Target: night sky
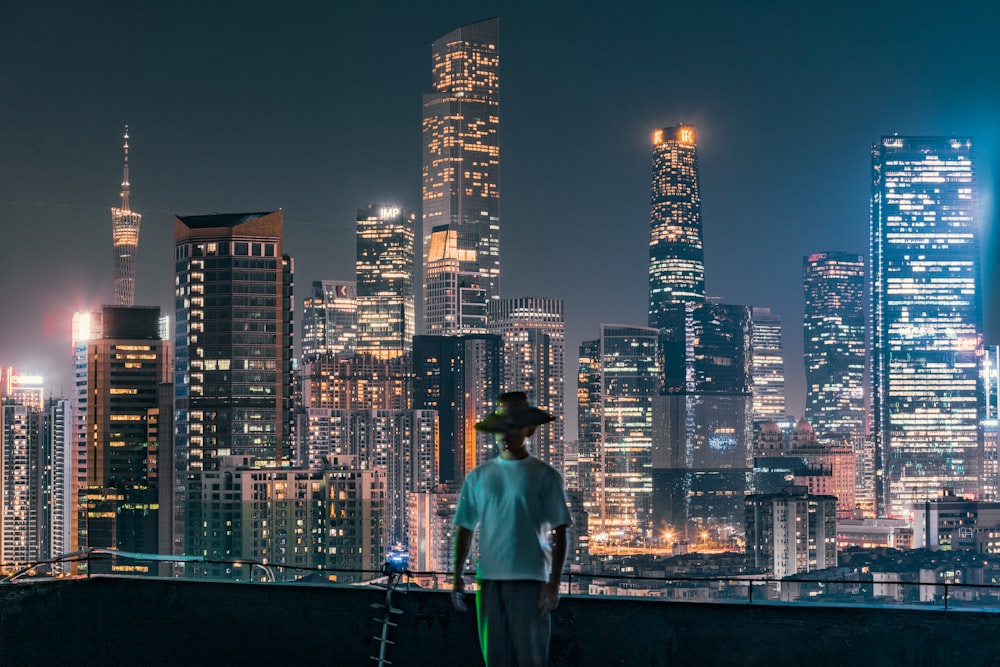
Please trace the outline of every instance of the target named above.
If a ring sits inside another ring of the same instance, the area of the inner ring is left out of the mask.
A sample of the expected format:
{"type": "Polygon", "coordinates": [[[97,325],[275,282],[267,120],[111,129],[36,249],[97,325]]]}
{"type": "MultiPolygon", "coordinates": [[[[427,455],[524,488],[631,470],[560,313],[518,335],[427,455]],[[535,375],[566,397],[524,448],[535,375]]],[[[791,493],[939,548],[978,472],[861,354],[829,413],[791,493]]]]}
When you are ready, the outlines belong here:
{"type": "Polygon", "coordinates": [[[69,394],[71,369],[70,314],[110,302],[114,291],[110,207],[119,204],[122,126],[129,124],[133,209],[143,214],[135,303],[172,310],[172,217],[179,214],[285,210],[285,249],[295,258],[297,307],[313,279],[353,279],[355,208],[373,203],[395,203],[420,212],[421,95],[430,91],[430,47],[433,40],[460,25],[499,15],[501,34],[501,289],[504,297],[539,295],[566,300],[568,434],[575,434],[575,364],[579,342],[597,337],[600,322],[646,325],[651,131],[683,121],[698,127],[707,291],[727,302],[770,307],[783,318],[789,410],[803,414],[801,262],[806,253],[834,250],[868,253],[870,144],[885,133],[973,136],[976,145],[983,249],[987,343],[1000,343],[994,244],[1000,164],[1000,6],[990,2],[804,2],[496,3],[28,2],[7,0],[0,25],[0,218],[3,232],[0,364],[49,376],[54,394],[69,394]]]}

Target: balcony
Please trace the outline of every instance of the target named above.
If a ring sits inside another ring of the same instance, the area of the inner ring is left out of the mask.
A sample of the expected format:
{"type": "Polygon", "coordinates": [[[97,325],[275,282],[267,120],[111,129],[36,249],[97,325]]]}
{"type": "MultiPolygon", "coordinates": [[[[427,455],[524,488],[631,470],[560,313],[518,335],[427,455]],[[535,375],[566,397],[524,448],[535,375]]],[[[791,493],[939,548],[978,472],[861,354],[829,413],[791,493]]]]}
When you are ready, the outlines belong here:
{"type": "MultiPolygon", "coordinates": [[[[268,583],[227,583],[191,580],[94,576],[90,578],[22,581],[0,585],[0,663],[6,666],[75,665],[377,665],[385,610],[372,606],[385,603],[387,591],[373,587],[268,583]]],[[[968,667],[1000,664],[1000,612],[968,609],[921,609],[856,605],[831,606],[742,601],[707,603],[580,596],[566,596],[553,616],[552,665],[768,665],[864,665],[897,666],[959,664],[968,667]]],[[[473,615],[454,612],[445,592],[396,589],[392,605],[404,613],[391,615],[396,626],[388,626],[383,664],[442,667],[480,664],[473,615]]]]}

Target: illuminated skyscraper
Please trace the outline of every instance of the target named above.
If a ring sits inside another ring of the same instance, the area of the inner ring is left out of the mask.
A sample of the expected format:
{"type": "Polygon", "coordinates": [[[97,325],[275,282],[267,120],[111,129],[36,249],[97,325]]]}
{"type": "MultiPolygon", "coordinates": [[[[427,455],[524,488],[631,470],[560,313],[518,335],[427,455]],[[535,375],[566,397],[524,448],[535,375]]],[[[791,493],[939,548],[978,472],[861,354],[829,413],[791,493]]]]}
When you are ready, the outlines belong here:
{"type": "Polygon", "coordinates": [[[415,214],[394,205],[373,205],[357,211],[357,245],[356,268],[358,330],[357,351],[381,358],[398,357],[412,350],[412,339],[415,332],[415,291],[414,282],[415,260],[415,214]]]}
{"type": "MultiPolygon", "coordinates": [[[[177,488],[182,490],[198,470],[216,470],[220,457],[231,455],[281,461],[290,454],[292,327],[292,259],[283,253],[282,211],[266,213],[228,214],[176,217],[174,225],[175,251],[176,344],[175,377],[176,458],[177,488]]],[[[177,512],[192,529],[198,528],[197,503],[177,512]]],[[[191,485],[180,496],[201,499],[201,489],[191,485]]]]}
{"type": "Polygon", "coordinates": [[[864,257],[860,254],[840,252],[821,252],[803,258],[803,282],[805,301],[803,335],[807,393],[805,405],[805,417],[822,438],[860,435],[864,433],[865,411],[864,399],[865,343],[866,334],[864,309],[865,287],[864,257]]]}
{"type": "Polygon", "coordinates": [[[521,298],[495,300],[489,304],[488,332],[500,335],[503,342],[503,391],[523,391],[528,397],[530,402],[554,416],[556,421],[538,427],[533,438],[533,450],[536,456],[549,463],[565,474],[564,437],[564,379],[565,375],[564,358],[565,327],[562,300],[540,297],[525,297],[521,298]]]}
{"type": "Polygon", "coordinates": [[[589,515],[591,548],[600,548],[601,544],[619,545],[632,544],[645,545],[652,536],[653,522],[652,505],[653,401],[658,392],[659,372],[657,365],[657,330],[644,327],[602,324],[600,339],[582,343],[580,349],[579,396],[588,402],[581,403],[578,417],[580,421],[580,479],[585,508],[589,515]]]}
{"type": "Polygon", "coordinates": [[[654,491],[654,519],[658,529],[677,534],[709,531],[714,540],[726,542],[741,534],[745,517],[742,504],[752,466],[753,371],[752,366],[752,316],[750,307],[708,301],[703,304],[681,303],[663,307],[664,327],[659,330],[663,369],[663,394],[654,399],[652,475],[654,491]]]}
{"type": "Polygon", "coordinates": [[[885,136],[872,147],[871,257],[872,263],[872,380],[876,463],[882,476],[876,494],[879,515],[908,514],[915,503],[935,498],[944,490],[977,498],[981,493],[980,420],[985,410],[980,363],[983,351],[976,179],[972,143],[968,137],[915,137],[885,136]]]}
{"type": "Polygon", "coordinates": [[[502,391],[502,344],[500,336],[489,334],[470,334],[458,336],[417,335],[414,339],[413,364],[414,377],[413,394],[413,408],[417,410],[437,410],[439,415],[440,433],[438,457],[439,483],[459,485],[473,468],[496,455],[497,451],[492,435],[475,431],[474,424],[493,411],[496,398],[502,391]]]}
{"type": "Polygon", "coordinates": [[[134,301],[136,262],[141,215],[131,210],[129,201],[130,189],[128,155],[128,129],[126,125],[124,137],[124,162],[121,195],[121,207],[111,208],[113,227],[113,241],[115,249],[115,290],[114,301],[115,305],[132,306],[134,301]]]}
{"type": "Polygon", "coordinates": [[[356,350],[358,320],[357,309],[356,284],[352,281],[321,280],[312,282],[311,290],[303,302],[302,335],[302,356],[305,361],[327,353],[351,355],[356,350]]]}
{"type": "Polygon", "coordinates": [[[753,307],[752,312],[752,352],[754,411],[754,420],[776,420],[786,417],[785,384],[782,337],[782,326],[780,316],[771,312],[769,308],[753,307]]]}
{"type": "Polygon", "coordinates": [[[0,410],[0,511],[2,515],[0,522],[0,568],[7,573],[39,558],[38,485],[38,459],[39,437],[35,408],[4,398],[0,410]]]}
{"type": "Polygon", "coordinates": [[[70,443],[72,465],[69,472],[71,489],[70,497],[71,509],[69,519],[73,550],[78,545],[77,540],[79,533],[79,504],[80,492],[87,484],[88,438],[88,411],[93,401],[89,385],[89,342],[102,336],[101,312],[76,312],[72,319],[72,337],[74,372],[73,381],[73,392],[71,398],[70,443]]]}
{"type": "Polygon", "coordinates": [[[653,134],[653,157],[650,214],[649,289],[649,326],[660,328],[664,326],[664,306],[676,303],[702,303],[705,297],[704,261],[696,136],[695,127],[681,124],[675,127],[656,129],[653,134]]]}
{"type": "Polygon", "coordinates": [[[432,48],[434,92],[423,96],[423,220],[425,305],[424,328],[428,334],[480,333],[485,323],[486,302],[499,297],[499,71],[498,18],[494,18],[455,29],[434,42],[432,48]]]}
{"type": "MultiPolygon", "coordinates": [[[[72,497],[72,452],[70,436],[71,401],[63,398],[47,398],[44,419],[43,449],[45,465],[43,489],[49,489],[42,501],[46,516],[47,536],[39,536],[44,542],[43,557],[48,558],[59,556],[74,550],[71,528],[72,497]]],[[[67,564],[53,565],[54,572],[63,572],[69,569],[67,564]]]]}
{"type": "MultiPolygon", "coordinates": [[[[164,474],[166,487],[160,483],[160,454],[169,450],[171,439],[169,429],[160,429],[160,415],[171,410],[170,396],[160,388],[169,380],[170,343],[159,338],[159,307],[134,307],[104,306],[101,316],[101,336],[88,341],[87,387],[90,399],[86,415],[87,451],[87,484],[80,490],[79,547],[113,548],[142,553],[160,553],[160,491],[168,494],[172,481],[168,471],[164,474]]],[[[93,562],[91,571],[115,569],[117,562],[93,562]]],[[[158,573],[133,564],[128,563],[124,571],[158,573]]]]}

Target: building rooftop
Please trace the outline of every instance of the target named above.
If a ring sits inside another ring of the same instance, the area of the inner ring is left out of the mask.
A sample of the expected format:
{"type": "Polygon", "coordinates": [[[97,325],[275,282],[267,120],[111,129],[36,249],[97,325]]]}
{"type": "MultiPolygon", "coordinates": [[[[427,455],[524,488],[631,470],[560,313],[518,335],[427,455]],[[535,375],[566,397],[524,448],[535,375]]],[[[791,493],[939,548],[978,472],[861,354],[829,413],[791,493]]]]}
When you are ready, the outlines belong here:
{"type": "Polygon", "coordinates": [[[274,212],[256,212],[254,213],[235,213],[219,214],[184,216],[176,216],[186,225],[192,229],[202,229],[224,227],[234,227],[249,221],[272,214],[274,212]]]}
{"type": "MultiPolygon", "coordinates": [[[[393,592],[391,617],[382,642],[386,592],[381,588],[271,583],[238,584],[176,579],[95,577],[0,584],[0,654],[4,665],[150,665],[285,664],[398,665],[480,665],[473,612],[454,612],[446,592],[419,590],[393,592]]],[[[1000,630],[1000,612],[855,605],[825,605],[739,602],[709,603],[575,596],[565,596],[554,615],[550,665],[737,665],[841,665],[859,663],[885,666],[959,664],[964,667],[998,664],[995,640],[1000,630]]]]}

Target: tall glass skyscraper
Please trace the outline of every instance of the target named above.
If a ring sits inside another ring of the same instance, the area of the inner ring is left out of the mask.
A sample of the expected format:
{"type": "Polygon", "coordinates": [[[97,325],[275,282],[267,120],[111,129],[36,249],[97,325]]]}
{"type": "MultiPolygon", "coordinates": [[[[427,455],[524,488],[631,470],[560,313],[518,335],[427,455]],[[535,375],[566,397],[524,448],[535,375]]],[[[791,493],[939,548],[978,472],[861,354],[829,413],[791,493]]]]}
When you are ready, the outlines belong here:
{"type": "Polygon", "coordinates": [[[486,302],[499,297],[499,71],[498,18],[457,28],[432,44],[434,92],[423,96],[423,156],[422,181],[425,303],[424,328],[430,334],[482,333],[485,322],[486,302]]]}
{"type": "Polygon", "coordinates": [[[128,154],[128,129],[126,125],[123,146],[124,155],[123,178],[121,186],[121,206],[112,208],[113,240],[115,251],[115,288],[114,301],[115,305],[131,306],[134,302],[136,259],[141,219],[141,214],[132,211],[130,207],[130,188],[128,154]]]}
{"type": "Polygon", "coordinates": [[[415,293],[414,282],[415,260],[415,214],[394,205],[372,205],[357,210],[357,238],[356,272],[358,329],[357,350],[381,358],[394,358],[412,350],[412,339],[415,332],[415,293]]]}
{"type": "Polygon", "coordinates": [[[872,261],[872,378],[876,463],[882,476],[875,493],[879,514],[908,515],[914,502],[937,497],[943,489],[975,497],[981,493],[980,422],[984,407],[981,375],[982,337],[979,236],[977,225],[977,190],[972,140],[966,137],[915,137],[885,136],[872,147],[871,257],[872,261]]]}
{"type": "Polygon", "coordinates": [[[664,318],[670,325],[659,329],[659,341],[662,354],[662,395],[653,398],[653,514],[657,529],[677,535],[708,529],[714,540],[727,541],[742,533],[744,517],[742,501],[751,469],[752,422],[753,418],[752,311],[749,306],[717,303],[710,300],[703,304],[680,303],[664,308],[664,318]]]}
{"type": "Polygon", "coordinates": [[[803,329],[806,385],[805,417],[821,438],[858,436],[865,433],[864,377],[866,356],[865,339],[865,259],[861,254],[842,252],[820,252],[803,257],[803,286],[805,301],[803,329]]]}
{"type": "Polygon", "coordinates": [[[653,530],[652,479],[653,435],[653,403],[659,385],[659,369],[657,365],[658,333],[654,328],[602,324],[600,339],[581,343],[579,381],[580,481],[588,514],[592,547],[599,550],[602,545],[648,545],[653,530]]]}
{"type": "Polygon", "coordinates": [[[653,149],[650,216],[649,293],[649,326],[660,328],[664,327],[664,308],[674,303],[702,303],[705,298],[704,263],[696,134],[694,126],[681,124],[677,126],[655,130],[652,137],[653,149]]]}

